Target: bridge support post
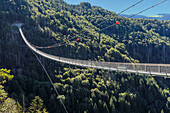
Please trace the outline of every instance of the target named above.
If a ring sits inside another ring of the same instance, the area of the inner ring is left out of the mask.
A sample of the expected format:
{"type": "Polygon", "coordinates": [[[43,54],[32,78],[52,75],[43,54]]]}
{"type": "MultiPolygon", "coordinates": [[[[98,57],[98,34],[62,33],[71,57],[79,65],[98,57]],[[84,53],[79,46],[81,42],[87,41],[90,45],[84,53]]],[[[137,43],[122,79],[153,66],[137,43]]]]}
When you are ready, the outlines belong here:
{"type": "Polygon", "coordinates": [[[127,64],[126,66],[124,62],[124,66],[127,73],[127,64]]]}
{"type": "Polygon", "coordinates": [[[166,77],[168,77],[167,72],[167,66],[165,64],[166,73],[166,77]]]}
{"type": "Polygon", "coordinates": [[[133,69],[131,70],[135,70],[135,64],[133,64],[133,69]]]}
{"type": "Polygon", "coordinates": [[[124,62],[124,68],[127,73],[127,68],[124,62]]]}
{"type": "Polygon", "coordinates": [[[137,74],[138,74],[138,70],[137,65],[135,65],[137,74]]]}
{"type": "Polygon", "coordinates": [[[161,66],[158,66],[158,72],[162,73],[161,72],[161,66]]]}
{"type": "Polygon", "coordinates": [[[117,73],[118,71],[118,64],[116,62],[117,69],[117,73]]]}
{"type": "Polygon", "coordinates": [[[146,63],[145,65],[145,72],[147,72],[146,63]]]}
{"type": "Polygon", "coordinates": [[[150,76],[152,76],[151,73],[151,66],[149,66],[150,76]]]}
{"type": "Polygon", "coordinates": [[[81,59],[81,64],[83,67],[83,63],[81,59]]]}
{"type": "Polygon", "coordinates": [[[96,68],[98,68],[98,62],[97,60],[95,64],[96,68]]]}
{"type": "Polygon", "coordinates": [[[110,69],[110,61],[109,63],[109,71],[110,69]]]}

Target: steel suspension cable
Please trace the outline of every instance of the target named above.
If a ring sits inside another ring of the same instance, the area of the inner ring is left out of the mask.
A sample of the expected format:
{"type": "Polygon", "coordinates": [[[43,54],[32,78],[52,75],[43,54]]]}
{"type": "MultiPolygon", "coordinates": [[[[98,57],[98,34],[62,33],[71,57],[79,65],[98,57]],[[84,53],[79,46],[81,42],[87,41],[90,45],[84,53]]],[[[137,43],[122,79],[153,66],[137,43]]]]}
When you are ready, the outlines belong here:
{"type": "MultiPolygon", "coordinates": [[[[127,18],[131,18],[135,16],[148,10],[155,7],[156,6],[161,4],[165,2],[166,1],[168,0],[162,0],[164,1],[160,2],[159,3],[152,6],[141,11],[127,18]]],[[[100,32],[104,30],[113,26],[114,25],[116,24],[113,24],[109,26],[104,28],[99,31],[100,32]]]]}
{"type": "MultiPolygon", "coordinates": [[[[152,6],[148,8],[146,8],[146,9],[139,12],[127,18],[131,18],[135,16],[148,10],[155,7],[156,6],[161,4],[165,2],[166,1],[168,0],[162,0],[164,1],[160,2],[159,3],[152,6]]],[[[116,24],[113,24],[111,25],[100,30],[99,29],[99,33],[104,30],[108,28],[113,26],[114,25],[116,24]]],[[[142,2],[143,1],[145,0],[142,0],[140,1],[135,4],[134,5],[134,6],[132,5],[131,7],[134,7],[136,5],[142,2]]],[[[127,10],[121,11],[124,12],[129,9],[131,8],[129,7],[130,8],[125,9],[127,10]]],[[[120,12],[120,13],[121,13],[122,12],[120,12]]]]}
{"type": "MultiPolygon", "coordinates": [[[[140,3],[144,1],[145,0],[140,0],[140,1],[136,3],[122,11],[117,14],[118,15],[119,15],[124,12],[135,6],[140,3]]],[[[108,20],[106,20],[102,22],[95,26],[98,26],[107,21],[108,20]]]]}
{"type": "MultiPolygon", "coordinates": [[[[165,2],[166,1],[168,0],[163,0],[165,1],[159,2],[159,3],[154,5],[139,12],[127,18],[131,18],[137,15],[150,9],[155,7],[156,6],[161,4],[165,2]]],[[[55,44],[51,46],[42,47],[36,46],[32,44],[34,47],[39,48],[53,48],[58,47],[58,44],[62,45],[60,46],[65,45],[64,43],[66,42],[61,42],[61,44],[59,43],[55,44]]],[[[131,8],[140,3],[145,0],[142,0],[140,1],[135,4],[124,10],[117,14],[120,14],[131,8]]],[[[98,31],[100,33],[101,31],[105,31],[104,30],[109,28],[113,26],[114,24],[115,26],[115,23],[102,29],[98,31]]],[[[69,41],[75,38],[72,38],[67,41],[69,41]]],[[[101,24],[101,23],[100,22],[100,24],[101,24]]],[[[98,25],[99,25],[99,24],[98,23],[98,25]]]]}
{"type": "MultiPolygon", "coordinates": [[[[60,45],[62,45],[67,42],[65,41],[64,41],[60,43],[56,43],[52,45],[48,46],[42,46],[44,47],[40,46],[37,46],[33,44],[30,44],[33,46],[40,49],[49,48],[54,48],[60,45]]],[[[75,37],[68,39],[67,41],[70,41],[74,39],[75,41],[75,37]]]]}
{"type": "Polygon", "coordinates": [[[141,11],[129,17],[129,18],[133,17],[137,15],[150,9],[155,7],[156,6],[161,4],[165,2],[166,1],[168,0],[164,0],[164,1],[158,3],[152,6],[141,11]]]}
{"type": "MultiPolygon", "coordinates": [[[[41,65],[47,76],[55,91],[58,96],[59,96],[59,94],[56,88],[55,87],[53,82],[47,71],[45,67],[42,63],[41,61],[33,50],[29,48],[35,56],[41,65]]],[[[66,108],[66,107],[61,99],[59,99],[66,113],[68,113],[67,109],[66,108]]]]}
{"type": "MultiPolygon", "coordinates": [[[[66,42],[60,42],[62,43],[57,43],[49,46],[43,46],[45,47],[40,46],[36,46],[32,44],[33,46],[40,49],[49,48],[54,48],[58,46],[60,44],[60,45],[66,42]]],[[[131,8],[144,1],[145,0],[140,0],[140,1],[134,4],[122,11],[117,14],[119,15],[124,12],[131,8]]],[[[106,20],[102,22],[95,26],[98,26],[107,21],[108,20],[106,20]]],[[[74,39],[76,38],[72,38],[67,41],[69,41],[73,39],[74,39]]]]}
{"type": "Polygon", "coordinates": [[[145,0],[142,0],[129,7],[122,11],[117,14],[118,15],[119,15],[124,12],[135,6],[140,3],[144,1],[145,0]]]}

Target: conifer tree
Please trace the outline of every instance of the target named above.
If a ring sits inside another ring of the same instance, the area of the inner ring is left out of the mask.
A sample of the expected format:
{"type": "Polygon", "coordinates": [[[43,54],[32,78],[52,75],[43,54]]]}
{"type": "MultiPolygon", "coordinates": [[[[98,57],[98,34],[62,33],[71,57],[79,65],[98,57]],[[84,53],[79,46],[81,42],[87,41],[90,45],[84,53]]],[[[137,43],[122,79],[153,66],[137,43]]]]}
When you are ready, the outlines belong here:
{"type": "Polygon", "coordinates": [[[32,113],[38,113],[36,112],[40,113],[41,112],[46,113],[46,108],[43,107],[43,100],[38,96],[36,96],[34,100],[33,98],[33,100],[30,105],[32,106],[29,107],[29,111],[32,113]]]}

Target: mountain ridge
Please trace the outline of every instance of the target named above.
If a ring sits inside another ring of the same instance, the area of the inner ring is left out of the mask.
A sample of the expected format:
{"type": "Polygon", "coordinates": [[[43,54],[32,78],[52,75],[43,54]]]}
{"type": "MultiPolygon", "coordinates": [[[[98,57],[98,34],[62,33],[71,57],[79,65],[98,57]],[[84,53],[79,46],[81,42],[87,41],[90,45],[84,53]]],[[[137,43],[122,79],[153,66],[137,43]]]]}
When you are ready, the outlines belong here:
{"type": "MultiPolygon", "coordinates": [[[[163,13],[159,14],[151,16],[139,15],[137,15],[133,17],[132,18],[138,19],[137,18],[150,19],[165,20],[167,21],[170,20],[170,13],[163,13]]],[[[120,16],[127,17],[127,18],[133,15],[134,14],[129,15],[125,14],[121,14],[120,16]]]]}

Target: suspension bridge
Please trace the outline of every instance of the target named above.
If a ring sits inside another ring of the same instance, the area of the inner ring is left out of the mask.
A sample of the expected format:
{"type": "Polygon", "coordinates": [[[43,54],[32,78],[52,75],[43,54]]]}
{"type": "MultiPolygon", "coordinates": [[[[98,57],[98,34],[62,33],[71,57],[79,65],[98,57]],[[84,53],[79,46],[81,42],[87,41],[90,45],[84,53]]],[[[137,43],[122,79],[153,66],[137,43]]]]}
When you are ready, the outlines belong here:
{"type": "Polygon", "coordinates": [[[40,55],[44,57],[55,61],[72,65],[78,66],[85,67],[108,70],[123,72],[134,73],[141,74],[145,74],[153,76],[170,77],[170,64],[159,64],[141,63],[127,63],[115,62],[111,62],[93,61],[83,60],[67,58],[62,57],[58,56],[56,56],[46,53],[42,51],[41,51],[33,46],[32,45],[26,38],[23,33],[22,28],[21,29],[22,24],[15,24],[15,26],[18,26],[19,30],[20,33],[24,41],[31,50],[40,55]]]}
{"type": "MultiPolygon", "coordinates": [[[[59,96],[59,94],[56,88],[55,87],[53,82],[47,71],[42,63],[38,57],[35,53],[36,53],[42,56],[55,61],[72,65],[80,66],[84,67],[88,67],[92,68],[108,70],[124,72],[130,73],[145,74],[153,76],[158,76],[170,78],[170,64],[162,64],[136,63],[129,63],[113,62],[109,62],[93,61],[83,60],[67,58],[52,55],[39,50],[38,48],[49,48],[49,46],[45,47],[37,47],[32,44],[28,41],[24,35],[21,26],[23,25],[20,23],[17,24],[17,23],[12,25],[17,26],[18,26],[19,30],[20,33],[24,41],[27,45],[33,52],[37,59],[40,63],[47,76],[53,87],[57,95],[59,96]]],[[[154,7],[163,3],[168,0],[163,0],[163,1],[139,12],[129,17],[130,18],[137,15],[154,7]]],[[[135,6],[145,0],[140,0],[140,1],[127,8],[119,13],[118,14],[118,15],[135,6]]],[[[68,113],[67,109],[62,100],[60,98],[60,101],[66,113],[68,113]]],[[[114,24],[104,28],[99,31],[100,32],[114,25],[114,24]]],[[[97,25],[97,26],[107,21],[108,20],[106,20],[97,25]]],[[[57,44],[50,46],[51,47],[55,47],[56,45],[57,44]]],[[[116,22],[116,24],[119,24],[119,22],[116,22]]],[[[59,46],[61,46],[60,44],[59,46]]]]}

